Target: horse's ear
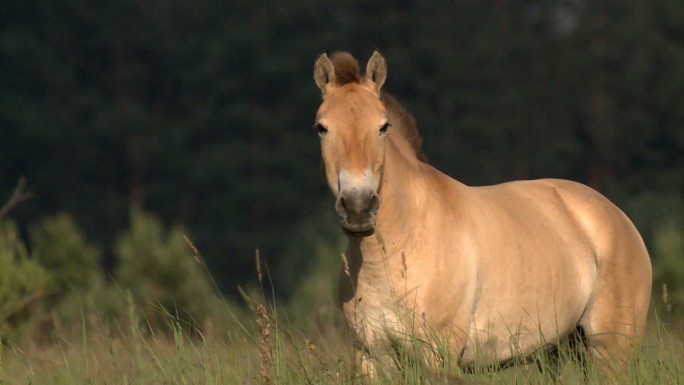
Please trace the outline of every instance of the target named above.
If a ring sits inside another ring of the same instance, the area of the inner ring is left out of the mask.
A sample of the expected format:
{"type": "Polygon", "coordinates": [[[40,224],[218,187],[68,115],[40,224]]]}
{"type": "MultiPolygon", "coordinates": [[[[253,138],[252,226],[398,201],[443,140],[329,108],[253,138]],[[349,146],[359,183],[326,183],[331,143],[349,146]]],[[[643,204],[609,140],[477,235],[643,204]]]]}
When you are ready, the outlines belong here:
{"type": "Polygon", "coordinates": [[[387,73],[387,66],[386,61],[384,57],[378,49],[374,49],[373,53],[367,64],[366,73],[366,79],[371,82],[375,85],[377,91],[379,91],[384,83],[386,79],[387,73]]]}
{"type": "Polygon", "coordinates": [[[317,85],[324,94],[329,86],[333,84],[335,80],[335,72],[333,64],[329,58],[327,51],[323,51],[318,57],[315,62],[314,69],[314,78],[317,85]]]}

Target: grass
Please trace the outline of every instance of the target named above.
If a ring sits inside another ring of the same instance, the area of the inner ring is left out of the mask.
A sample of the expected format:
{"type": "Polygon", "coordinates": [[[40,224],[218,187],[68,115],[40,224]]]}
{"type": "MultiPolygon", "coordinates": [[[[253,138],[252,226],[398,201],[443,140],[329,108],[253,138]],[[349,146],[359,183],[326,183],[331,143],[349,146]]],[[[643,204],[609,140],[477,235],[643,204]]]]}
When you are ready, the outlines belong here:
{"type": "MultiPolygon", "coordinates": [[[[274,385],[307,384],[361,384],[362,380],[358,364],[354,360],[351,337],[347,335],[342,316],[333,299],[336,285],[335,275],[328,262],[317,262],[324,265],[312,267],[316,274],[306,275],[306,282],[287,305],[268,302],[260,289],[242,290],[247,307],[238,308],[227,303],[220,313],[228,315],[226,319],[195,323],[203,326],[201,331],[193,330],[171,314],[163,313],[168,325],[163,332],[150,327],[145,315],[124,292],[126,305],[119,316],[107,318],[92,309],[84,309],[81,323],[74,325],[54,325],[48,342],[37,342],[31,339],[15,344],[5,341],[0,346],[0,385],[27,384],[210,384],[274,385]]],[[[654,308],[662,309],[662,320],[653,310],[645,345],[637,361],[631,363],[624,378],[617,378],[615,384],[684,384],[684,323],[678,312],[679,308],[669,303],[667,287],[663,286],[662,298],[654,298],[654,308]]],[[[476,369],[471,373],[464,373],[449,359],[445,367],[434,372],[414,363],[421,354],[421,343],[405,345],[394,358],[400,365],[381,365],[377,384],[555,384],[555,379],[539,371],[536,365],[521,365],[502,370],[476,369]]],[[[561,347],[560,384],[602,384],[606,381],[595,368],[589,367],[586,378],[582,367],[568,350],[561,347]]],[[[537,357],[543,368],[547,365],[546,356],[540,353],[537,357]]],[[[263,280],[260,261],[257,255],[257,270],[259,281],[263,280]]],[[[441,354],[447,356],[446,347],[440,346],[441,354]]]]}
{"type": "MultiPolygon", "coordinates": [[[[0,349],[0,384],[361,384],[361,378],[354,360],[350,341],[339,321],[323,324],[315,319],[290,321],[285,311],[277,314],[272,307],[266,306],[260,300],[252,300],[252,311],[234,315],[233,320],[219,332],[207,330],[203,333],[190,333],[169,315],[171,333],[159,334],[138,326],[140,314],[130,305],[128,311],[132,326],[109,325],[107,321],[94,317],[95,321],[84,319],[81,325],[54,337],[54,342],[45,344],[30,342],[20,345],[4,344],[0,349]]],[[[684,384],[684,335],[681,330],[675,332],[655,316],[651,322],[646,344],[638,361],[631,364],[626,377],[618,383],[633,384],[684,384]]],[[[554,382],[531,364],[498,371],[480,370],[465,375],[455,365],[436,374],[411,364],[412,352],[406,352],[396,359],[406,364],[401,370],[393,365],[381,368],[378,384],[449,384],[454,383],[477,384],[545,384],[554,382]]],[[[582,369],[562,348],[562,384],[584,383],[582,369]]],[[[596,371],[589,370],[588,384],[603,383],[596,371]]]]}

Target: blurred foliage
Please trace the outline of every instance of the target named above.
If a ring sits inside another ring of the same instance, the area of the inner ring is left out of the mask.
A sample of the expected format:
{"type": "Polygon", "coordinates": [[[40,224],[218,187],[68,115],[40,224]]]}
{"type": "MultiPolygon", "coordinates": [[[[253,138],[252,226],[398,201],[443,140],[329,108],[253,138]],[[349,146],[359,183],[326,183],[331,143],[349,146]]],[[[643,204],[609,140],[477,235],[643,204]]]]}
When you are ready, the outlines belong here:
{"type": "Polygon", "coordinates": [[[673,221],[667,221],[662,224],[656,234],[655,243],[654,254],[658,262],[655,267],[655,281],[656,285],[660,284],[660,287],[656,286],[655,295],[661,294],[662,304],[660,308],[665,310],[660,313],[665,314],[674,312],[674,318],[683,319],[684,313],[684,282],[682,278],[684,274],[684,224],[673,221]],[[661,288],[660,293],[657,289],[661,288]]]}
{"type": "Polygon", "coordinates": [[[176,227],[167,230],[160,221],[149,214],[139,211],[132,211],[131,216],[130,230],[121,236],[117,243],[116,252],[119,262],[115,275],[115,281],[123,290],[130,291],[134,303],[144,309],[145,318],[142,322],[156,329],[168,327],[169,316],[195,328],[200,329],[211,313],[211,306],[218,301],[217,294],[212,285],[199,257],[194,255],[189,245],[184,238],[182,228],[176,227]]]}
{"type": "Polygon", "coordinates": [[[342,262],[342,256],[346,240],[339,230],[339,226],[334,216],[329,215],[332,208],[326,205],[319,207],[319,212],[312,215],[308,222],[301,223],[296,232],[302,235],[295,245],[286,251],[285,256],[292,263],[287,266],[288,270],[278,275],[291,278],[274,281],[276,288],[283,286],[288,288],[289,300],[284,308],[289,315],[289,320],[296,325],[310,325],[308,331],[312,333],[331,333],[330,325],[342,325],[342,315],[338,307],[338,278],[342,262]]]}
{"type": "Polygon", "coordinates": [[[684,324],[684,193],[677,191],[663,191],[657,192],[651,191],[642,193],[632,198],[626,206],[627,213],[633,218],[640,229],[654,262],[654,303],[663,319],[679,319],[680,324],[684,324]]]}
{"type": "Polygon", "coordinates": [[[213,333],[221,332],[230,321],[245,320],[233,305],[221,299],[218,291],[212,284],[200,257],[195,254],[184,238],[182,229],[178,227],[167,228],[154,216],[134,209],[131,214],[130,229],[120,235],[115,252],[120,261],[113,277],[107,278],[103,275],[99,248],[89,243],[73,220],[66,213],[47,218],[30,228],[28,245],[24,244],[14,223],[9,220],[0,220],[0,337],[14,341],[29,337],[38,342],[50,341],[83,328],[93,328],[116,334],[130,330],[150,330],[171,332],[174,328],[182,327],[191,332],[213,333]]]}
{"type": "Polygon", "coordinates": [[[55,330],[60,336],[67,330],[88,325],[94,322],[98,312],[103,316],[112,315],[123,306],[123,301],[117,298],[103,274],[101,252],[97,247],[89,243],[79,227],[68,214],[62,213],[44,219],[29,228],[28,235],[32,258],[50,273],[52,280],[50,295],[36,304],[32,310],[31,320],[27,324],[26,328],[31,330],[35,340],[49,340],[55,337],[55,330]],[[83,314],[89,309],[96,312],[88,317],[83,314]]]}
{"type": "Polygon", "coordinates": [[[0,220],[0,338],[15,335],[20,332],[29,315],[28,309],[38,301],[45,298],[51,290],[52,278],[51,274],[34,259],[30,257],[26,247],[20,238],[16,226],[12,221],[0,220]]]}
{"type": "MultiPolygon", "coordinates": [[[[66,212],[82,227],[86,237],[101,251],[103,268],[136,286],[136,295],[159,299],[172,288],[133,255],[144,255],[166,265],[193,263],[181,241],[153,226],[182,222],[206,257],[207,265],[223,291],[234,295],[236,286],[255,281],[253,254],[258,247],[267,261],[279,294],[290,296],[310,269],[316,236],[328,243],[328,225],[335,215],[321,203],[330,200],[320,177],[318,140],[310,127],[321,97],[311,78],[314,58],[322,50],[348,49],[365,62],[373,47],[379,47],[388,58],[389,78],[385,89],[395,94],[416,117],[425,141],[425,151],[434,165],[467,184],[486,184],[521,178],[560,177],[588,183],[623,206],[649,192],[684,192],[684,9],[684,2],[667,0],[604,0],[594,1],[538,0],[485,2],[409,1],[389,3],[361,0],[336,3],[295,0],[287,2],[205,1],[70,1],[45,3],[7,0],[0,12],[0,196],[24,174],[37,197],[13,211],[13,219],[34,238],[61,237],[55,230],[27,230],[42,216],[66,212]],[[122,238],[116,237],[128,229],[130,208],[155,213],[162,221],[157,225],[146,224],[122,238]],[[135,274],[149,274],[156,282],[148,288],[135,280],[135,274]],[[154,250],[147,250],[135,232],[153,237],[154,250]]],[[[75,238],[48,252],[46,245],[36,245],[36,260],[70,269],[82,261],[79,272],[90,272],[99,257],[86,245],[68,262],[65,256],[82,241],[75,238]]],[[[58,278],[58,284],[91,285],[92,275],[58,278]]],[[[643,233],[658,233],[652,221],[635,219],[643,233]]],[[[655,247],[655,235],[646,235],[650,248],[655,247]]],[[[655,263],[666,257],[654,250],[655,263]]],[[[337,265],[336,252],[326,262],[337,265]]]]}
{"type": "Polygon", "coordinates": [[[86,241],[80,230],[71,217],[66,214],[60,214],[46,219],[31,227],[29,239],[33,257],[54,276],[59,290],[63,291],[68,289],[77,291],[88,290],[102,280],[102,271],[100,251],[86,241]]]}

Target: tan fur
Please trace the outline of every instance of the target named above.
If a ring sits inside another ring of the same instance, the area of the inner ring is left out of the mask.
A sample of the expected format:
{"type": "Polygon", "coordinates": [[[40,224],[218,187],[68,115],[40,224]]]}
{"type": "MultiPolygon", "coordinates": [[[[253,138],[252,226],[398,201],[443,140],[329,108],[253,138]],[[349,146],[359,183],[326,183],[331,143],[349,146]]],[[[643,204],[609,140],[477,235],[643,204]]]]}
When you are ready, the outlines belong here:
{"type": "MultiPolygon", "coordinates": [[[[330,68],[324,59],[316,64],[315,75],[324,99],[317,113],[317,121],[329,130],[320,140],[328,183],[338,202],[335,209],[345,214],[350,201],[341,202],[342,191],[365,191],[368,199],[356,201],[368,214],[373,235],[350,237],[340,278],[340,300],[347,322],[358,340],[358,356],[369,375],[375,370],[370,357],[382,358],[385,348],[416,340],[433,347],[445,341],[453,358],[463,365],[504,360],[531,353],[580,327],[586,331],[589,350],[596,359],[625,363],[643,341],[651,289],[651,262],[641,237],[624,213],[596,191],[575,182],[551,179],[513,182],[483,187],[468,187],[451,178],[420,160],[420,138],[413,120],[394,99],[378,94],[379,87],[366,79],[351,83],[329,84],[330,68]],[[377,131],[388,120],[392,125],[385,137],[377,131]],[[380,199],[376,218],[370,202],[380,199]]],[[[435,355],[428,365],[439,365],[441,358],[435,355]]],[[[332,63],[350,63],[347,58],[332,63]]]]}

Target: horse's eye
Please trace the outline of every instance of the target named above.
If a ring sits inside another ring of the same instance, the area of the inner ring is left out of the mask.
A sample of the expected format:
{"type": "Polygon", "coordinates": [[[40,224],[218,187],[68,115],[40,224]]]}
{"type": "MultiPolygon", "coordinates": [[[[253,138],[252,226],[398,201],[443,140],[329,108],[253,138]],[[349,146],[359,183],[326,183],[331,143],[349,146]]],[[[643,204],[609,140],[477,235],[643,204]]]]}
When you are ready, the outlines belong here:
{"type": "Polygon", "coordinates": [[[383,136],[387,134],[388,128],[392,125],[388,122],[387,122],[380,128],[379,132],[380,136],[383,136]]]}
{"type": "Polygon", "coordinates": [[[328,129],[321,124],[320,123],[316,123],[314,126],[319,135],[319,136],[323,136],[327,134],[328,130],[328,129]]]}

